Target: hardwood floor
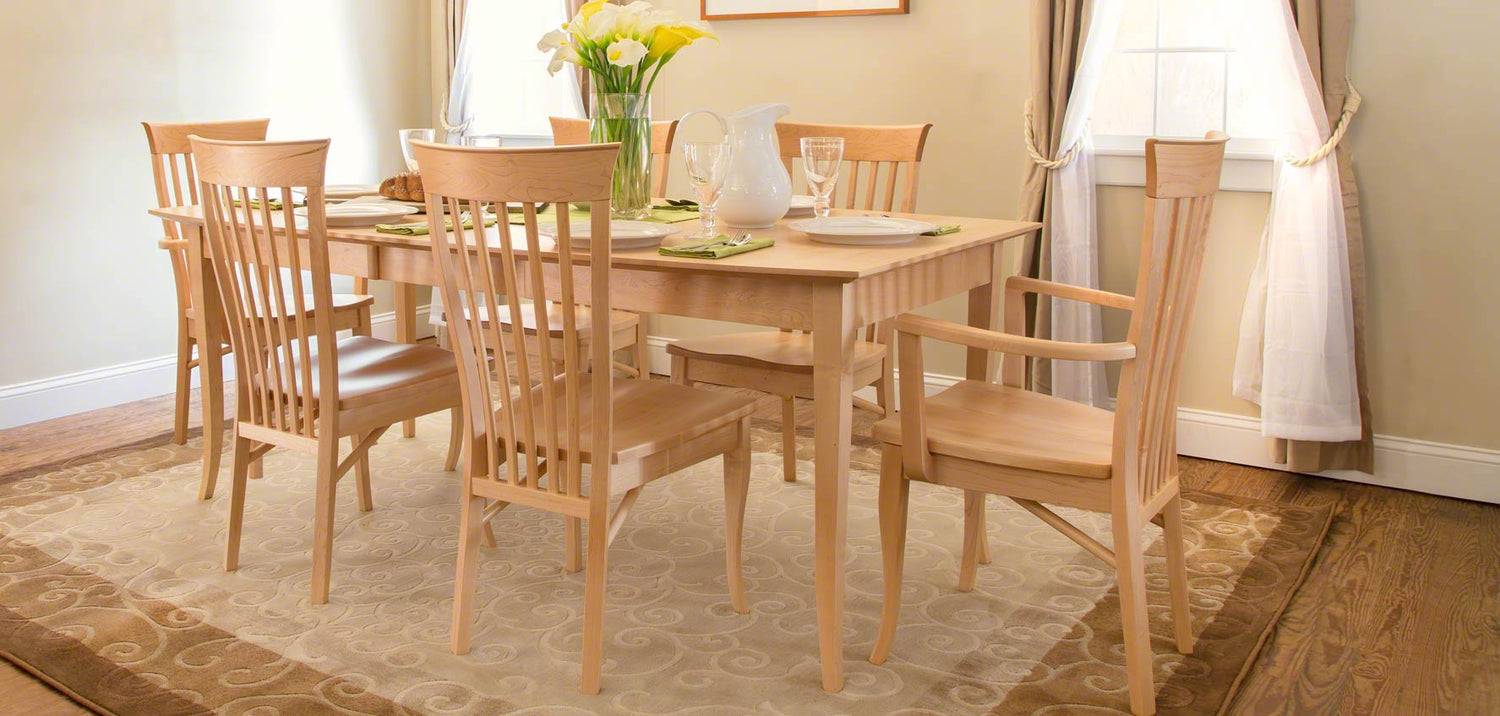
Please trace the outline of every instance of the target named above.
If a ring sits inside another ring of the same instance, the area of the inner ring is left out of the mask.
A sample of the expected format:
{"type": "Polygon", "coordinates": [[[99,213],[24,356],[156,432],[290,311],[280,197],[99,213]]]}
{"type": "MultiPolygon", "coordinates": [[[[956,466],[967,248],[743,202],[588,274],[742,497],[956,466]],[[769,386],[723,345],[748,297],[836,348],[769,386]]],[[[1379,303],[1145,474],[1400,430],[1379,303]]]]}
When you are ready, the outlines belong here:
{"type": "MultiPolygon", "coordinates": [[[[1500,507],[1383,488],[1193,459],[1182,471],[1189,488],[1304,505],[1333,504],[1338,508],[1328,539],[1229,712],[1237,714],[1500,714],[1500,507]]],[[[0,432],[0,470],[7,473],[64,462],[70,457],[133,444],[171,430],[171,399],[167,396],[0,432]]],[[[44,716],[85,712],[40,681],[0,660],[0,694],[4,694],[5,712],[44,716]]],[[[759,403],[757,416],[779,421],[779,401],[771,396],[759,403]]],[[[811,405],[799,404],[801,430],[810,430],[811,405]]]]}

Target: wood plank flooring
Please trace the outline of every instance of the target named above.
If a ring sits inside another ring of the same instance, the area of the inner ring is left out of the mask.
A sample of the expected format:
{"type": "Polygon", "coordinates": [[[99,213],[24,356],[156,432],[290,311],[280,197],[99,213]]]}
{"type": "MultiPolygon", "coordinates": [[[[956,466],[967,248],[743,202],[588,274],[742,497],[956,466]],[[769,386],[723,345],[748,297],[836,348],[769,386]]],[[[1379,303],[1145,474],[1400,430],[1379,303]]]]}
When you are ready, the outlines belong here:
{"type": "MultiPolygon", "coordinates": [[[[1191,488],[1304,505],[1335,504],[1336,514],[1328,540],[1231,708],[1232,714],[1500,714],[1500,507],[1384,488],[1193,459],[1181,472],[1191,488]]],[[[171,396],[162,397],[0,432],[0,472],[13,472],[140,441],[171,429],[171,396]]],[[[0,660],[0,688],[7,712],[44,716],[85,712],[28,674],[0,660]]],[[[779,419],[778,402],[773,397],[759,404],[758,418],[779,419]]],[[[811,424],[809,403],[799,410],[803,431],[811,424]]]]}

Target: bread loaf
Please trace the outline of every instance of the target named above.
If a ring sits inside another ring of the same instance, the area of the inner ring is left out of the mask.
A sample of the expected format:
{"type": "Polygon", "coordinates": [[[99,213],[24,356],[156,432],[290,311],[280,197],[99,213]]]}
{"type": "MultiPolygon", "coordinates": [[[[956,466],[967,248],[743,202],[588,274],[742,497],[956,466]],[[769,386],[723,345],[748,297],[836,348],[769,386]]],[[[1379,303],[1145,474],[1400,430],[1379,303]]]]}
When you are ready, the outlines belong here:
{"type": "Polygon", "coordinates": [[[406,201],[425,201],[425,195],[420,174],[414,172],[410,173],[401,173],[382,182],[379,192],[382,197],[406,201]]]}

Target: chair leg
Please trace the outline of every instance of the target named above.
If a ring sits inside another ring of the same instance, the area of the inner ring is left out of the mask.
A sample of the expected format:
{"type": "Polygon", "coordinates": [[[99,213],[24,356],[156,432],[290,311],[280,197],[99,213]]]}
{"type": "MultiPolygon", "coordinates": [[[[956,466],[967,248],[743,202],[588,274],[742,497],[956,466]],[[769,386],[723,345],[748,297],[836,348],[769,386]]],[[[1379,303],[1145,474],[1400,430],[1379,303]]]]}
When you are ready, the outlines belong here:
{"type": "Polygon", "coordinates": [[[603,640],[602,626],[605,594],[608,520],[607,509],[594,509],[587,523],[588,540],[587,553],[587,564],[585,580],[581,692],[587,694],[599,694],[601,676],[603,640]]]}
{"type": "Polygon", "coordinates": [[[1176,641],[1179,653],[1192,654],[1194,639],[1191,618],[1185,556],[1186,546],[1183,530],[1180,495],[1173,497],[1166,505],[1163,512],[1164,541],[1171,597],[1176,641]]]}
{"type": "Polygon", "coordinates": [[[888,353],[881,376],[875,385],[877,398],[876,403],[881,407],[883,416],[889,416],[894,412],[896,391],[894,380],[892,359],[888,353]]]}
{"type": "Polygon", "coordinates": [[[191,364],[193,345],[186,324],[179,324],[176,376],[176,393],[175,397],[173,443],[179,445],[185,444],[188,430],[188,414],[191,386],[191,364]]]}
{"type": "Polygon", "coordinates": [[[238,567],[250,452],[253,446],[249,439],[236,435],[233,442],[232,453],[231,487],[224,566],[226,571],[235,571],[238,567]]]}
{"type": "MultiPolygon", "coordinates": [[[[476,597],[479,560],[479,546],[482,535],[484,499],[470,494],[465,497],[461,518],[452,628],[450,645],[452,653],[461,655],[469,652],[471,631],[474,617],[474,602],[476,597]]],[[[468,491],[466,478],[465,492],[468,491]]]]}
{"type": "Polygon", "coordinates": [[[672,359],[671,375],[670,378],[671,382],[683,385],[691,386],[691,382],[688,378],[688,368],[687,360],[684,356],[674,355],[672,359]]]}
{"type": "Polygon", "coordinates": [[[1136,514],[1123,514],[1118,512],[1113,515],[1113,537],[1124,635],[1127,679],[1131,712],[1137,716],[1147,716],[1155,712],[1153,657],[1149,637],[1143,550],[1143,523],[1136,514]]]}
{"type": "Polygon", "coordinates": [[[647,318],[643,313],[639,318],[636,341],[634,345],[634,358],[635,366],[641,379],[650,379],[651,375],[649,360],[647,337],[647,318]]]}
{"type": "Polygon", "coordinates": [[[312,566],[311,577],[311,603],[315,605],[326,604],[329,596],[331,577],[331,567],[336,491],[334,475],[338,462],[338,443],[335,437],[329,436],[320,441],[317,466],[312,566]]]}
{"type": "Polygon", "coordinates": [[[882,551],[884,592],[881,622],[875,645],[869,660],[874,665],[883,664],[888,656],[894,637],[900,610],[910,486],[902,471],[900,448],[888,444],[883,446],[879,492],[879,525],[882,551]]]}
{"type": "Polygon", "coordinates": [[[986,497],[985,493],[972,490],[964,490],[964,531],[959,580],[957,587],[958,591],[965,592],[971,591],[975,582],[981,547],[987,540],[984,521],[984,513],[986,497]]]}
{"type": "Polygon", "coordinates": [[[796,415],[795,398],[791,396],[782,396],[782,430],[783,452],[783,469],[785,482],[795,482],[797,478],[796,445],[796,415]]]}
{"type": "Polygon", "coordinates": [[[739,441],[735,448],[724,456],[726,559],[727,582],[733,608],[738,613],[748,613],[749,609],[743,583],[742,554],[743,526],[747,502],[751,467],[750,418],[742,419],[739,429],[739,441]]]}
{"type": "Polygon", "coordinates": [[[357,319],[351,333],[356,336],[371,337],[373,329],[373,324],[370,307],[365,305],[357,310],[357,319]]]}
{"type": "Polygon", "coordinates": [[[456,406],[450,410],[450,439],[444,467],[445,471],[453,471],[457,468],[460,459],[464,432],[462,406],[456,406]]]}
{"type": "Polygon", "coordinates": [[[583,519],[565,516],[565,571],[575,573],[583,570],[582,531],[583,519]]]}
{"type": "MultiPolygon", "coordinates": [[[[361,512],[372,512],[373,504],[368,450],[366,450],[356,463],[355,468],[359,508],[361,512]]],[[[361,442],[366,438],[368,434],[363,434],[350,437],[351,449],[357,449],[361,442]]]]}
{"type": "Polygon", "coordinates": [[[248,478],[252,480],[262,479],[264,476],[264,455],[249,464],[248,471],[248,478]]]}

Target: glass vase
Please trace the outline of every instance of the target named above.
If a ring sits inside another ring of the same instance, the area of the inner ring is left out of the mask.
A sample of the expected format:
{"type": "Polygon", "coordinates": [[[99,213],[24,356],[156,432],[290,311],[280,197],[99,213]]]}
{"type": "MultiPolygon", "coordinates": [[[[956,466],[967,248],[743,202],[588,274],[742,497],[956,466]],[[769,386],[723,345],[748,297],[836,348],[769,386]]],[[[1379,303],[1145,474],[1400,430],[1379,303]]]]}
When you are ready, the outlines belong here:
{"type": "Polygon", "coordinates": [[[636,220],[648,218],[651,207],[651,126],[648,94],[597,93],[594,97],[590,127],[592,143],[620,142],[621,146],[614,171],[611,200],[612,216],[617,219],[636,220]]]}

